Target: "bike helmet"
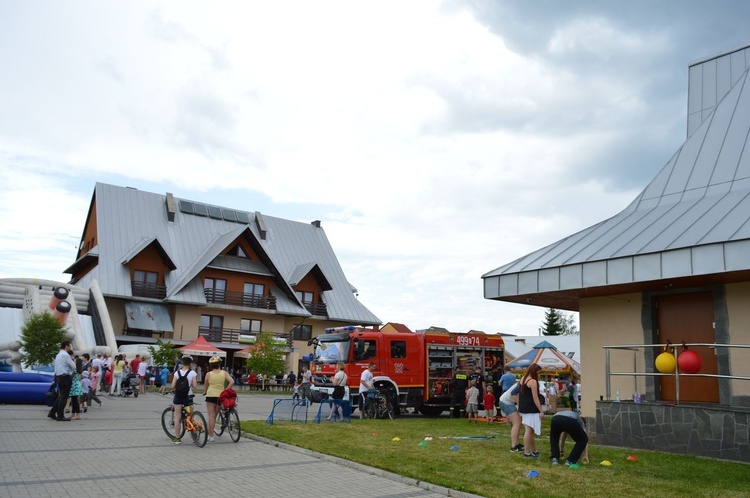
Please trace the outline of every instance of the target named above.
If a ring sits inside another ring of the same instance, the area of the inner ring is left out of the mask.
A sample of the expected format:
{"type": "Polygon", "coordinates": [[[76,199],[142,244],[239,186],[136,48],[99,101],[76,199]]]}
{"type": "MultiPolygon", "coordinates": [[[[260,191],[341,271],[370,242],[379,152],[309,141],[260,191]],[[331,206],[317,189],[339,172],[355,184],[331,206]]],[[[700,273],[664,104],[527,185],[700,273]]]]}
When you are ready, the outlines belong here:
{"type": "Polygon", "coordinates": [[[184,363],[192,363],[193,359],[192,356],[188,355],[184,355],[183,357],[182,355],[181,361],[184,363]]]}
{"type": "Polygon", "coordinates": [[[209,360],[209,364],[215,364],[220,363],[221,360],[219,356],[212,356],[209,360]]]}

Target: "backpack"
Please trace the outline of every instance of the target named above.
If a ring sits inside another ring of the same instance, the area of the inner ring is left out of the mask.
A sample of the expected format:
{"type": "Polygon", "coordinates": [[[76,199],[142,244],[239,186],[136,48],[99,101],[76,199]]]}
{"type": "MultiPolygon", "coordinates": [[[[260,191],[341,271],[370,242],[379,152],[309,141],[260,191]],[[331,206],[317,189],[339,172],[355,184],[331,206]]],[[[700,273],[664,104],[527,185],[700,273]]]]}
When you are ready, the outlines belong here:
{"type": "Polygon", "coordinates": [[[175,396],[184,398],[189,396],[189,392],[190,386],[188,380],[189,371],[184,375],[180,375],[181,369],[177,373],[178,379],[175,384],[174,392],[175,396]]]}

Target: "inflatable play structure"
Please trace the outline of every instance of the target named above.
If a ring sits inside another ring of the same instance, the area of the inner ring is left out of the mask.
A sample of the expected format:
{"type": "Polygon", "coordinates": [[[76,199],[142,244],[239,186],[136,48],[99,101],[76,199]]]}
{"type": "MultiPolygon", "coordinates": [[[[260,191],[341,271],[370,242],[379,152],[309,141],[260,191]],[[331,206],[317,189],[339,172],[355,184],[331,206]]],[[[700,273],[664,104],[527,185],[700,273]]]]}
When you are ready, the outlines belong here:
{"type": "Polygon", "coordinates": [[[30,317],[38,313],[47,312],[59,320],[67,332],[67,339],[71,341],[75,354],[88,353],[92,355],[117,352],[116,340],[104,299],[96,281],[87,289],[54,281],[35,279],[0,279],[0,403],[41,404],[46,403],[46,393],[54,376],[52,366],[41,366],[32,370],[24,368],[20,361],[21,351],[20,337],[23,326],[30,317]]]}

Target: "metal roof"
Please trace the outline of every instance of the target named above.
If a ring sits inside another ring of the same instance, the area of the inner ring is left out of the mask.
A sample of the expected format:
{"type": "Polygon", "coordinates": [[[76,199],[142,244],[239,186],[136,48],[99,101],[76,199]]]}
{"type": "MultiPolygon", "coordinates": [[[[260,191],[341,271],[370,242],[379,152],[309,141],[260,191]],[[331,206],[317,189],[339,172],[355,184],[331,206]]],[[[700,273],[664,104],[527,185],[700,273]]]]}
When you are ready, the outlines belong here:
{"type": "Polygon", "coordinates": [[[263,261],[233,268],[242,272],[274,275],[279,288],[270,289],[281,307],[280,313],[309,317],[309,312],[295,298],[290,277],[299,278],[299,268],[317,266],[332,288],[321,293],[330,320],[378,325],[382,321],[356,299],[323,229],[315,225],[262,215],[260,223],[255,222],[260,213],[252,214],[228,209],[175,198],[181,207],[183,200],[197,207],[206,206],[199,214],[186,212],[181,209],[173,213],[175,221],[168,221],[167,195],[151,193],[97,182],[92,202],[97,214],[98,265],[79,281],[80,286],[97,279],[104,295],[131,297],[130,269],[121,263],[133,257],[134,248],[143,248],[156,240],[175,268],[164,276],[168,294],[166,302],[207,304],[198,274],[207,266],[233,267],[228,258],[219,255],[239,237],[248,237],[263,261]],[[240,222],[239,218],[248,219],[249,223],[240,222]],[[264,229],[264,233],[259,232],[258,225],[264,229]],[[236,216],[226,216],[233,211],[236,216]]]}
{"type": "MultiPolygon", "coordinates": [[[[523,302],[519,297],[550,293],[548,304],[555,293],[592,288],[726,273],[750,270],[750,147],[746,147],[750,130],[750,84],[746,69],[710,114],[689,137],[638,197],[625,209],[613,217],[489,272],[483,275],[485,298],[523,302]]],[[[577,305],[568,300],[565,307],[576,310],[577,305]]]]}

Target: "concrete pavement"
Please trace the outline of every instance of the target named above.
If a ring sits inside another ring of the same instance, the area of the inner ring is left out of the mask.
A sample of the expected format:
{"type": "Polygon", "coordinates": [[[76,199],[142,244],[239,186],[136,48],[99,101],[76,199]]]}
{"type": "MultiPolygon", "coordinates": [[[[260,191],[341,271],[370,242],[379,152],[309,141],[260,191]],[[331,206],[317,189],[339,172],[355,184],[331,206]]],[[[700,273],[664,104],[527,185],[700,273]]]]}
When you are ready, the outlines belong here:
{"type": "MultiPolygon", "coordinates": [[[[151,393],[135,398],[101,397],[104,406],[90,408],[81,421],[57,422],[47,418],[48,407],[41,405],[0,405],[0,497],[46,497],[161,496],[179,494],[190,496],[218,493],[231,496],[270,497],[307,497],[356,496],[360,498],[428,498],[448,496],[473,496],[405,478],[362,465],[281,444],[245,437],[235,444],[225,435],[201,448],[195,447],[186,436],[181,445],[173,445],[161,428],[160,419],[163,409],[171,403],[171,397],[151,393]]],[[[260,395],[240,395],[239,410],[241,420],[265,420],[270,412],[274,396],[260,395]]],[[[205,413],[203,399],[196,409],[205,413]]]]}

